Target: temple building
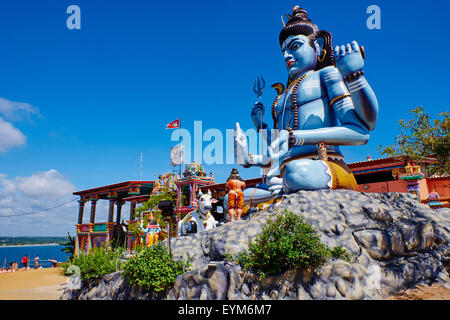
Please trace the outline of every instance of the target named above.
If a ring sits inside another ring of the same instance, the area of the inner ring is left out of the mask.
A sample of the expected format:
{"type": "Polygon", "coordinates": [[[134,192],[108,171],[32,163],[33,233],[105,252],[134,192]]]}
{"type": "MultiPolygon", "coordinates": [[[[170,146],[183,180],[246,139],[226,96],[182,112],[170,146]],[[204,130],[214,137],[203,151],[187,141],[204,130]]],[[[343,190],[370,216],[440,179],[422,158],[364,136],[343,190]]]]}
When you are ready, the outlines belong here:
{"type": "Polygon", "coordinates": [[[373,192],[377,193],[394,192],[409,192],[417,195],[421,203],[426,204],[435,202],[431,207],[435,208],[444,207],[449,207],[450,193],[450,177],[446,176],[427,176],[427,166],[433,162],[433,159],[424,160],[418,165],[411,164],[408,159],[400,160],[388,157],[377,159],[371,159],[370,156],[364,161],[347,164],[354,175],[358,185],[358,191],[363,192],[373,192]],[[437,204],[436,202],[441,202],[441,204],[437,204]]]}
{"type": "MultiPolygon", "coordinates": [[[[215,199],[220,200],[213,207],[211,213],[217,221],[224,219],[224,213],[216,209],[223,205],[223,200],[226,194],[225,183],[216,183],[212,173],[207,174],[201,165],[195,162],[185,167],[184,173],[170,173],[161,175],[154,181],[130,181],[74,192],[74,194],[80,197],[79,206],[75,252],[83,251],[87,252],[90,248],[97,247],[102,243],[109,242],[116,238],[125,230],[124,241],[128,251],[138,243],[139,238],[128,229],[124,227],[137,222],[135,214],[137,206],[147,201],[150,196],[169,190],[177,193],[174,211],[179,219],[197,208],[196,196],[199,190],[203,192],[211,191],[215,199]],[[97,201],[109,201],[108,218],[106,222],[95,222],[97,201]],[[85,202],[90,202],[90,214],[88,223],[83,222],[85,202]],[[129,213],[126,220],[122,218],[122,206],[129,202],[129,213]]],[[[347,164],[353,173],[358,184],[358,191],[382,193],[389,192],[407,192],[416,194],[422,204],[426,204],[433,208],[449,207],[450,193],[450,178],[439,176],[427,176],[427,166],[434,160],[430,159],[423,161],[418,165],[411,164],[408,160],[399,160],[391,158],[372,159],[368,157],[365,161],[347,164]]],[[[254,178],[245,181],[247,188],[262,182],[262,178],[254,178]]]]}

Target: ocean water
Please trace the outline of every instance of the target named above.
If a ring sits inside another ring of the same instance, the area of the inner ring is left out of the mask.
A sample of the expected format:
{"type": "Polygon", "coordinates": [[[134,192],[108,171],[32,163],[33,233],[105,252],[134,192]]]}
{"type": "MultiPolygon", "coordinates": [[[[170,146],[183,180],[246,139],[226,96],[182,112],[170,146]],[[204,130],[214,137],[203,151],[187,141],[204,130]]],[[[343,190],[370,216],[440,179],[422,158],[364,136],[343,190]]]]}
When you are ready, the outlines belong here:
{"type": "Polygon", "coordinates": [[[61,262],[66,262],[69,255],[60,250],[65,247],[62,245],[36,245],[32,246],[18,246],[4,247],[0,246],[0,269],[5,265],[5,267],[9,267],[9,263],[14,261],[18,263],[18,267],[22,268],[21,260],[26,253],[29,260],[28,266],[34,268],[34,259],[37,253],[39,256],[39,266],[42,266],[43,268],[47,268],[51,267],[51,262],[41,261],[51,259],[61,262]]]}

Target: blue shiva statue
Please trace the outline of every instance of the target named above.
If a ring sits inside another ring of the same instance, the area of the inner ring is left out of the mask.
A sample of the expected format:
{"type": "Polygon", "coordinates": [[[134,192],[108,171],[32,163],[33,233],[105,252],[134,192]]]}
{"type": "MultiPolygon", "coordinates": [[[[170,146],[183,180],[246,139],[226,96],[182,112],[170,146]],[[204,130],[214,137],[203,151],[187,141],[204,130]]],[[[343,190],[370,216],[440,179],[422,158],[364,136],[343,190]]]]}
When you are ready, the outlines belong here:
{"type": "MultiPolygon", "coordinates": [[[[354,41],[346,45],[333,47],[331,34],[327,31],[321,30],[309,19],[306,11],[298,6],[294,6],[292,15],[288,15],[289,20],[280,32],[279,39],[281,50],[289,76],[286,87],[280,83],[273,85],[278,94],[272,106],[272,117],[275,129],[279,129],[277,136],[266,135],[267,145],[267,154],[252,155],[248,153],[247,140],[238,123],[234,131],[235,161],[245,167],[258,166],[267,170],[267,182],[245,190],[244,194],[247,204],[250,199],[254,204],[267,200],[280,193],[291,193],[299,190],[336,189],[344,189],[357,190],[357,185],[353,175],[345,163],[338,145],[362,145],[367,143],[370,131],[374,130],[378,115],[378,103],[374,93],[364,76],[364,50],[354,41]]],[[[259,100],[252,108],[251,114],[254,124],[258,130],[267,129],[268,125],[264,121],[264,105],[259,100]]]]}

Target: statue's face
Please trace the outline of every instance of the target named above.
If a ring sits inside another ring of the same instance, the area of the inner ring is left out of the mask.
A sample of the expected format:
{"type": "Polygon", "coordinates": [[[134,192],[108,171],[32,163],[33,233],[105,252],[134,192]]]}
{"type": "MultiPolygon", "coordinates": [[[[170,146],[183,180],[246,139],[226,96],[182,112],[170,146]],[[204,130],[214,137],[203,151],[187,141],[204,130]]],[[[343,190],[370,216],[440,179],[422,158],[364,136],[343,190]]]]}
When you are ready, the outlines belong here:
{"type": "Polygon", "coordinates": [[[314,70],[317,62],[317,51],[312,48],[309,43],[309,39],[303,35],[297,35],[293,36],[291,35],[283,42],[282,47],[282,52],[290,78],[294,78],[298,75],[310,70],[314,70]]]}

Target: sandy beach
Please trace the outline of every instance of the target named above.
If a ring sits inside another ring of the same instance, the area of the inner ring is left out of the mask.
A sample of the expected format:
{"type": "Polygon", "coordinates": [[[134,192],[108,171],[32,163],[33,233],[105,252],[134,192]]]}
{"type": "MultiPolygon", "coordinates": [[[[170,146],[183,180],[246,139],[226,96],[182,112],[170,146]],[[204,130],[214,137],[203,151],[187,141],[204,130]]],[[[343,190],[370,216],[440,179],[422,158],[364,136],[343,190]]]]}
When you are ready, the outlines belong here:
{"type": "Polygon", "coordinates": [[[57,300],[61,294],[63,288],[67,281],[68,277],[61,276],[59,273],[60,268],[43,268],[39,269],[19,270],[13,273],[8,273],[0,274],[0,300],[57,300]]]}

